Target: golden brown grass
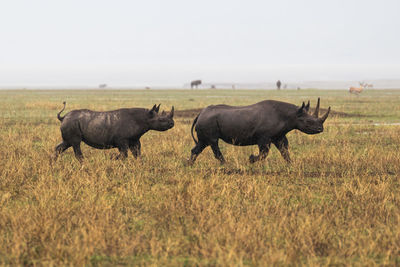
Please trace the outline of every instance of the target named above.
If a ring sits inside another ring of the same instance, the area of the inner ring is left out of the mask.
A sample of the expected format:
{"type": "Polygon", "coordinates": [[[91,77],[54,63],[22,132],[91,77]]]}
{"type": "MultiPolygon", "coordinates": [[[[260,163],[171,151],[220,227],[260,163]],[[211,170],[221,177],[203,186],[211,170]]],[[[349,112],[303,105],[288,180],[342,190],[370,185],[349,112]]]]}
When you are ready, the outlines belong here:
{"type": "Polygon", "coordinates": [[[288,93],[255,91],[161,92],[103,91],[97,96],[91,91],[58,91],[54,93],[43,91],[8,91],[1,94],[0,138],[0,264],[49,265],[117,265],[200,266],[319,265],[400,265],[400,181],[400,127],[364,125],[370,122],[394,122],[399,112],[399,94],[395,91],[380,99],[375,91],[353,98],[344,92],[330,91],[305,91],[288,93]],[[60,141],[59,124],[55,116],[63,100],[67,97],[67,110],[74,108],[110,109],[125,106],[146,106],[161,102],[168,110],[173,103],[178,109],[195,108],[212,103],[253,103],[264,98],[284,99],[293,103],[310,97],[313,102],[319,93],[322,97],[322,107],[331,104],[334,110],[371,116],[345,118],[333,117],[327,119],[325,132],[319,135],[310,136],[294,131],[288,135],[293,164],[288,167],[274,147],[265,162],[250,165],[247,160],[250,153],[256,152],[256,147],[236,147],[220,143],[228,164],[221,167],[208,147],[199,157],[195,165],[188,168],[184,163],[193,145],[188,118],[177,118],[175,127],[167,132],[150,132],[142,138],[142,159],[134,160],[131,154],[125,161],[112,160],[115,150],[96,150],[81,144],[86,161],[80,166],[70,149],[53,165],[48,161],[54,147],[60,141]],[[373,108],[379,109],[379,116],[370,112],[373,108]],[[358,103],[356,107],[349,106],[350,100],[358,103]],[[217,97],[204,98],[206,93],[217,97]]]}

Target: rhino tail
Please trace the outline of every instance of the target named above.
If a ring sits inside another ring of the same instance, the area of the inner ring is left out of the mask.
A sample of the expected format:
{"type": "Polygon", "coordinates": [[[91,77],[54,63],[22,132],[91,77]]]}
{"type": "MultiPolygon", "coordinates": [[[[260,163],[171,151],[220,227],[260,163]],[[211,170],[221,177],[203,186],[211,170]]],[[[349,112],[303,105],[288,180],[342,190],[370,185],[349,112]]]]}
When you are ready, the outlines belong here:
{"type": "Polygon", "coordinates": [[[65,117],[66,116],[61,117],[60,115],[64,110],[66,106],[66,102],[64,100],[63,104],[64,106],[60,112],[58,112],[57,117],[60,122],[62,122],[65,117]]]}
{"type": "Polygon", "coordinates": [[[193,133],[193,129],[195,125],[197,122],[198,118],[200,114],[201,113],[199,113],[194,120],[191,128],[191,134],[193,139],[197,146],[198,142],[195,138],[193,133]]]}

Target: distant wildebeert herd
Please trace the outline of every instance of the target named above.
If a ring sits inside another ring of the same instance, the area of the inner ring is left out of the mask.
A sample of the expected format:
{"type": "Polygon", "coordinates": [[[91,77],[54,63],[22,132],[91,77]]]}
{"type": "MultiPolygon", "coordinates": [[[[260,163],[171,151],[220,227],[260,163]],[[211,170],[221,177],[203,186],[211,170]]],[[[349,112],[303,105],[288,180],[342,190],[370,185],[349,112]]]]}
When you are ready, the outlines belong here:
{"type": "MultiPolygon", "coordinates": [[[[193,164],[197,157],[207,146],[211,146],[215,158],[224,164],[225,160],[218,146],[219,138],[227,143],[239,146],[257,145],[259,149],[259,155],[250,155],[249,159],[251,163],[265,159],[273,142],[285,160],[290,163],[290,159],[286,134],[294,129],[299,130],[307,134],[317,134],[323,132],[323,124],[329,115],[330,107],[323,116],[319,117],[320,98],[319,97],[313,114],[310,114],[310,100],[306,105],[304,101],[300,107],[289,103],[271,100],[265,100],[252,105],[244,106],[212,105],[205,108],[194,119],[191,129],[191,134],[195,144],[187,163],[193,164]],[[196,130],[198,141],[193,134],[193,129],[196,130]]],[[[139,108],[125,108],[111,111],[99,112],[86,109],[72,110],[63,117],[59,115],[64,111],[66,103],[64,102],[64,107],[56,116],[61,122],[60,128],[63,141],[55,147],[53,158],[55,161],[60,154],[72,146],[76,158],[81,162],[83,157],[80,147],[82,141],[93,148],[102,149],[118,148],[119,152],[118,158],[127,158],[129,149],[136,159],[141,153],[140,137],[150,130],[163,131],[171,129],[174,125],[174,106],[169,113],[159,113],[160,105],[154,105],[151,109],[139,108]]]]}

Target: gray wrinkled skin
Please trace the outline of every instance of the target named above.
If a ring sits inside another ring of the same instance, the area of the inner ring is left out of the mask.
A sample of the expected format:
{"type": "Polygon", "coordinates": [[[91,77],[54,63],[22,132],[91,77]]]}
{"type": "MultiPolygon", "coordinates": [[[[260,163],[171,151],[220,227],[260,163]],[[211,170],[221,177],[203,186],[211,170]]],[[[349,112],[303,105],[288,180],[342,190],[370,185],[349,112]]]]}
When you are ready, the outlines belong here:
{"type": "Polygon", "coordinates": [[[318,102],[314,114],[309,114],[310,103],[298,107],[292,104],[271,100],[266,100],[252,105],[246,106],[213,105],[205,108],[201,112],[195,119],[192,125],[191,133],[196,145],[191,151],[191,156],[189,160],[189,164],[193,163],[201,152],[208,146],[212,148],[215,158],[224,164],[225,160],[219,148],[218,144],[219,138],[227,143],[240,146],[258,145],[259,149],[259,156],[251,155],[249,159],[251,163],[265,159],[269,151],[271,143],[276,146],[285,160],[290,163],[290,159],[286,134],[292,130],[297,129],[308,134],[317,134],[323,132],[323,124],[329,113],[330,107],[325,115],[320,118],[318,116],[320,99],[318,97],[318,102]],[[197,133],[198,141],[194,138],[193,131],[194,126],[197,133]]]}
{"type": "Polygon", "coordinates": [[[174,125],[173,117],[174,107],[169,114],[158,114],[160,105],[154,105],[151,110],[142,108],[128,108],[102,112],[93,111],[85,109],[71,111],[63,117],[59,116],[66,106],[64,101],[64,107],[57,115],[58,119],[62,122],[60,128],[63,141],[56,146],[53,159],[57,159],[58,155],[67,149],[72,146],[77,159],[81,161],[83,157],[80,147],[82,141],[93,148],[102,149],[118,148],[120,153],[116,158],[127,158],[129,148],[135,158],[140,156],[141,150],[140,137],[149,130],[164,131],[171,129],[174,125]]]}

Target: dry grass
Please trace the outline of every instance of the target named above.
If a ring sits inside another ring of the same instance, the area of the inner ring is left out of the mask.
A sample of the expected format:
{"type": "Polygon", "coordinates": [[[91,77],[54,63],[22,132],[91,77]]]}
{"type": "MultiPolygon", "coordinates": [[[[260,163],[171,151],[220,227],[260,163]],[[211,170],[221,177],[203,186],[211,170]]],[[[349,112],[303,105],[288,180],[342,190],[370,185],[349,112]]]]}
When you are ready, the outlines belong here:
{"type": "Polygon", "coordinates": [[[0,101],[0,204],[0,264],[47,265],[154,265],[162,266],[193,265],[231,266],[286,265],[396,265],[400,264],[400,183],[398,179],[400,171],[400,126],[357,125],[350,122],[392,122],[399,115],[400,93],[391,90],[387,97],[377,98],[377,91],[353,98],[341,91],[305,91],[284,93],[256,91],[227,91],[206,92],[218,97],[205,99],[204,92],[116,92],[104,91],[93,97],[93,92],[77,91],[52,93],[44,91],[10,91],[2,93],[0,101]],[[371,117],[351,118],[332,117],[327,119],[325,132],[319,135],[310,136],[294,131],[288,135],[293,163],[288,167],[274,147],[265,162],[249,165],[248,160],[249,153],[256,152],[256,147],[237,147],[221,144],[227,163],[220,167],[208,147],[199,157],[195,165],[189,168],[183,164],[193,146],[187,117],[178,117],[174,128],[166,133],[150,132],[142,138],[142,159],[134,160],[131,154],[127,160],[117,161],[110,158],[118,152],[97,150],[82,145],[85,162],[80,166],[69,149],[54,166],[48,161],[54,146],[60,141],[59,124],[55,116],[65,98],[68,102],[67,109],[84,108],[110,109],[128,105],[147,106],[159,101],[169,108],[176,100],[178,109],[196,108],[216,102],[233,104],[255,102],[264,98],[284,99],[293,103],[310,97],[314,104],[316,94],[322,94],[322,106],[326,108],[327,102],[337,111],[353,113],[348,101],[358,101],[355,114],[362,113],[371,117]],[[368,112],[375,108],[380,108],[378,115],[368,112]]]}

